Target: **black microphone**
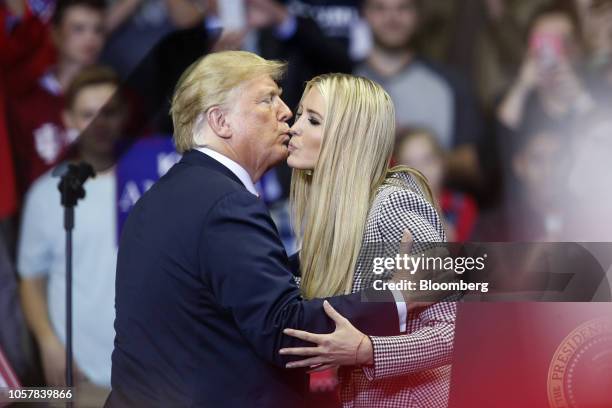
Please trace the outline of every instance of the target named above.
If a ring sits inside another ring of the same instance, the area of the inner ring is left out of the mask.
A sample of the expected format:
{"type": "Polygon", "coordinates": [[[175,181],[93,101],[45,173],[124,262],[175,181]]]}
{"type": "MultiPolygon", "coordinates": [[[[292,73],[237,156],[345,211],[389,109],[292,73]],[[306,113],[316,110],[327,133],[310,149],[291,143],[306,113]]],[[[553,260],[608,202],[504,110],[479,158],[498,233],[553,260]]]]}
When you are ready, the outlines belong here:
{"type": "MultiPolygon", "coordinates": [[[[77,164],[71,163],[67,165],[58,166],[53,172],[54,176],[62,175],[58,187],[61,194],[61,203],[64,208],[64,228],[66,232],[66,384],[69,388],[73,386],[73,373],[72,364],[73,360],[72,331],[72,239],[72,234],[74,227],[74,209],[78,200],[85,197],[85,192],[83,185],[88,178],[96,176],[92,166],[84,161],[77,164]]],[[[72,408],[72,403],[68,401],[67,406],[72,408]]]]}
{"type": "Polygon", "coordinates": [[[96,176],[92,166],[84,161],[77,164],[71,163],[66,166],[59,166],[52,172],[55,176],[61,174],[61,179],[58,188],[61,193],[61,204],[65,207],[74,207],[79,199],[85,198],[85,192],[83,185],[88,178],[96,176]]]}

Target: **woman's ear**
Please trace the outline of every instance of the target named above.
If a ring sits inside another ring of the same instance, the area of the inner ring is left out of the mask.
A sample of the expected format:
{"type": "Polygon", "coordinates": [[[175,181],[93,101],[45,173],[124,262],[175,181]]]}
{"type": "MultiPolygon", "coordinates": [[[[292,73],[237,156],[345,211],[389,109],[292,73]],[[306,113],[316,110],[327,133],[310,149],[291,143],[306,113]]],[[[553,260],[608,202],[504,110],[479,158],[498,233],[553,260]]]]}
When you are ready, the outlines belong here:
{"type": "Polygon", "coordinates": [[[218,106],[212,106],[206,113],[206,118],[208,122],[210,127],[216,135],[222,138],[227,139],[232,136],[232,132],[231,127],[227,119],[227,112],[218,106]]]}

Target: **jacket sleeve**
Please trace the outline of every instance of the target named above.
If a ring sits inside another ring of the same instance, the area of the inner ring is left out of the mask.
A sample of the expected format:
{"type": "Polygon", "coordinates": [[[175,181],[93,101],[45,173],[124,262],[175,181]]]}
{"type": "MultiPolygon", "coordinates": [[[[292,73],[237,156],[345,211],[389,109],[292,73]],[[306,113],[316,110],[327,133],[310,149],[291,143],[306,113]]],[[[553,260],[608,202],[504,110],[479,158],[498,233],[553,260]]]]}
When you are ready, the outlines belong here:
{"type": "MultiPolygon", "coordinates": [[[[409,313],[408,328],[412,319],[418,319],[421,328],[412,332],[397,336],[370,336],[373,346],[374,364],[363,368],[364,375],[371,381],[414,373],[450,364],[452,357],[456,311],[456,298],[448,301],[440,302],[425,308],[418,313],[409,313]]],[[[398,242],[405,228],[410,230],[414,238],[415,246],[420,243],[439,242],[445,240],[437,213],[431,205],[418,194],[409,190],[400,190],[391,194],[383,203],[377,224],[385,242],[398,242]]]]}
{"type": "Polygon", "coordinates": [[[405,375],[436,368],[451,363],[453,348],[456,311],[456,302],[449,301],[437,303],[426,308],[416,316],[409,315],[409,319],[414,318],[418,319],[423,327],[411,333],[397,336],[370,336],[373,348],[374,365],[364,366],[363,371],[368,380],[373,381],[391,377],[405,375]]]}
{"type": "MultiPolygon", "coordinates": [[[[324,312],[322,306],[323,299],[303,300],[288,265],[288,259],[273,223],[263,203],[250,193],[241,191],[228,194],[219,200],[206,216],[199,244],[199,261],[202,280],[210,286],[220,308],[231,315],[239,329],[250,342],[257,354],[276,365],[283,366],[290,358],[278,354],[279,348],[303,346],[303,342],[283,334],[282,329],[293,328],[316,333],[328,333],[334,331],[334,325],[324,312]]],[[[355,294],[328,298],[334,308],[365,333],[383,335],[398,334],[398,318],[395,304],[389,292],[388,296],[389,302],[361,302],[361,292],[355,294]]]]}

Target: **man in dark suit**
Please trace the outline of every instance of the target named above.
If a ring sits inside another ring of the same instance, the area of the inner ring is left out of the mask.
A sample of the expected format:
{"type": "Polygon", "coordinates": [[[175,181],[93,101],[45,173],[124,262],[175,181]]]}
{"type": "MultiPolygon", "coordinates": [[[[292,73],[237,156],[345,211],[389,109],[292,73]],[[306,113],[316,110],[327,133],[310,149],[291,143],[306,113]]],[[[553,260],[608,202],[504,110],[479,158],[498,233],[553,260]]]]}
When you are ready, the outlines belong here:
{"type": "MultiPolygon", "coordinates": [[[[172,101],[172,116],[175,128],[175,143],[184,157],[140,199],[125,224],[119,248],[116,288],[115,347],[112,358],[112,391],[106,406],[155,407],[295,407],[303,405],[305,378],[303,372],[283,370],[287,359],[278,353],[279,348],[300,344],[281,333],[286,326],[318,333],[332,332],[334,325],[322,310],[323,299],[303,300],[273,222],[253,185],[267,169],[286,158],[291,113],[280,97],[281,91],[275,82],[285,70],[284,64],[266,60],[248,52],[230,51],[208,55],[194,64],[181,76],[172,101]]],[[[335,309],[366,334],[398,335],[400,324],[405,321],[406,305],[389,295],[390,302],[361,302],[361,293],[328,299],[335,309]]]]}

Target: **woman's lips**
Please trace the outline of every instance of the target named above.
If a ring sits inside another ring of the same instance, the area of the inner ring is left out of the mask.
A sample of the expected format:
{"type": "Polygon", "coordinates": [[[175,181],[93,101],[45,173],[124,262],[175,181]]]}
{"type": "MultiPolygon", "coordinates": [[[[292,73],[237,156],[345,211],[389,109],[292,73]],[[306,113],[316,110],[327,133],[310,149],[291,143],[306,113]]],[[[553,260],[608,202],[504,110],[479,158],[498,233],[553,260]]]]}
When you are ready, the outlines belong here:
{"type": "Polygon", "coordinates": [[[288,147],[289,152],[292,152],[298,149],[291,143],[290,144],[289,142],[288,147]]]}

